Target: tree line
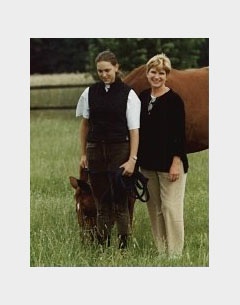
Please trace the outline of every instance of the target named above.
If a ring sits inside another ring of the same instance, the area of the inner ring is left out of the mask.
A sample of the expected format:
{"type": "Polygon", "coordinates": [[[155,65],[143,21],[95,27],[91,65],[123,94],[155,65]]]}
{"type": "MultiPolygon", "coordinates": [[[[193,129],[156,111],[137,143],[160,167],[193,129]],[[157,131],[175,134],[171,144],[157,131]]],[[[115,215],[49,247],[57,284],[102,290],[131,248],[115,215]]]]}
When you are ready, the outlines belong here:
{"type": "Polygon", "coordinates": [[[102,51],[108,49],[115,53],[119,61],[121,70],[127,72],[141,65],[146,63],[148,59],[156,54],[164,52],[171,60],[172,66],[177,69],[196,68],[209,65],[209,38],[30,38],[30,74],[37,74],[66,73],[77,72],[82,73],[86,72],[95,73],[95,65],[94,61],[97,54],[102,51]]]}

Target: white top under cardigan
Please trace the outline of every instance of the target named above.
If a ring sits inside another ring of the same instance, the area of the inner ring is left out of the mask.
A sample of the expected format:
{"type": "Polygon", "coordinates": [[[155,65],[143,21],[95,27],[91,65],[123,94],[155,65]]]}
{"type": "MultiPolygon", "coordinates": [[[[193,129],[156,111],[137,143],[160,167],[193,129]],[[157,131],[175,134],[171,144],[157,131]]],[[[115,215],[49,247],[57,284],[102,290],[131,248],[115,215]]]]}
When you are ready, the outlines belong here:
{"type": "MultiPolygon", "coordinates": [[[[134,90],[131,89],[128,96],[126,114],[128,128],[129,130],[134,129],[138,129],[140,126],[140,117],[141,103],[137,95],[134,90]]],[[[89,106],[88,97],[89,87],[87,87],[83,92],[78,101],[77,107],[76,110],[76,117],[81,116],[82,116],[87,119],[89,119],[89,106]]],[[[108,91],[110,85],[106,85],[104,90],[108,91]]]]}

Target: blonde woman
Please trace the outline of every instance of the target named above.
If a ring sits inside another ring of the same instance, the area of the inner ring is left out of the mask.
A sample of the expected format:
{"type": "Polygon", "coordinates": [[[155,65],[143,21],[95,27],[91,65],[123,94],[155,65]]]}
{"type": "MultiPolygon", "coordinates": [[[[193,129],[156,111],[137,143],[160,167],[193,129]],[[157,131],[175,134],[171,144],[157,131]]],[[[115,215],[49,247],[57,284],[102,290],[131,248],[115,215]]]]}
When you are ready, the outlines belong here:
{"type": "Polygon", "coordinates": [[[149,179],[148,185],[150,198],[147,204],[154,240],[157,248],[160,253],[167,253],[171,256],[181,256],[184,244],[184,201],[185,187],[188,168],[188,162],[185,150],[185,117],[184,104],[180,96],[166,85],[166,81],[171,69],[171,63],[169,58],[163,54],[158,54],[150,59],[146,65],[146,73],[150,88],[140,93],[141,107],[140,136],[139,156],[139,162],[142,173],[149,179]]]}

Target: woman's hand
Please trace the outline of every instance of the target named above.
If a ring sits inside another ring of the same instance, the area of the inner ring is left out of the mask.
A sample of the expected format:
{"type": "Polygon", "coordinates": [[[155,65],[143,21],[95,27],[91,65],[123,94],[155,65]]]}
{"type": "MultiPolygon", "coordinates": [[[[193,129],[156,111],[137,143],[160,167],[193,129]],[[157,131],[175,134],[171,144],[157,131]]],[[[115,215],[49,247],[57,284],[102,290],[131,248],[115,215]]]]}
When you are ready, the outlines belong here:
{"type": "Polygon", "coordinates": [[[132,158],[129,159],[129,160],[120,166],[120,168],[123,168],[124,169],[122,175],[129,176],[131,176],[133,174],[135,167],[136,161],[132,158]]]}
{"type": "Polygon", "coordinates": [[[87,168],[88,166],[87,158],[86,155],[82,155],[80,159],[80,165],[79,163],[80,167],[81,168],[87,168]]]}
{"type": "Polygon", "coordinates": [[[172,164],[169,171],[169,179],[172,183],[173,182],[179,179],[180,173],[181,159],[179,157],[175,156],[174,156],[172,164]]]}

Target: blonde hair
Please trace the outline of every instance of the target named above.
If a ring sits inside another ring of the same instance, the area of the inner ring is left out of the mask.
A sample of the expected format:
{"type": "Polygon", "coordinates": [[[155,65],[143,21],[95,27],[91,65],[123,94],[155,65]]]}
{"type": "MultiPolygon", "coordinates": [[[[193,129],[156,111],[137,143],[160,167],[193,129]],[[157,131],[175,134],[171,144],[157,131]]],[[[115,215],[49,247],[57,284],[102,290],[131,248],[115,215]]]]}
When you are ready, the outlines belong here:
{"type": "Polygon", "coordinates": [[[163,53],[153,56],[146,64],[146,69],[148,73],[150,69],[154,67],[154,68],[159,69],[157,70],[164,69],[165,70],[167,74],[171,71],[171,62],[169,58],[163,53]]]}

